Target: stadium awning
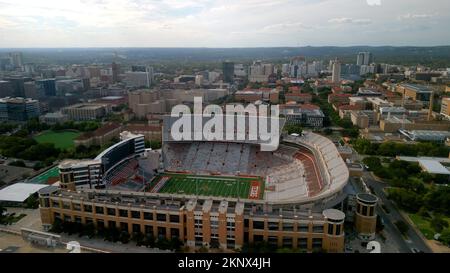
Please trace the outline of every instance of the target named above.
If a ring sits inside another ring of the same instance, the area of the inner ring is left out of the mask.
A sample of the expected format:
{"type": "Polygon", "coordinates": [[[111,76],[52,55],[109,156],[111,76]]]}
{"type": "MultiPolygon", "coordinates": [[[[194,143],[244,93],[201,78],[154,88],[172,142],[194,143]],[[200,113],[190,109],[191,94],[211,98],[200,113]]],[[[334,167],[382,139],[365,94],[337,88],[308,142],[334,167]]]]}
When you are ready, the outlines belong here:
{"type": "Polygon", "coordinates": [[[18,183],[11,185],[0,190],[0,202],[23,202],[33,194],[37,192],[41,189],[47,187],[48,185],[33,184],[25,183],[18,183]]]}

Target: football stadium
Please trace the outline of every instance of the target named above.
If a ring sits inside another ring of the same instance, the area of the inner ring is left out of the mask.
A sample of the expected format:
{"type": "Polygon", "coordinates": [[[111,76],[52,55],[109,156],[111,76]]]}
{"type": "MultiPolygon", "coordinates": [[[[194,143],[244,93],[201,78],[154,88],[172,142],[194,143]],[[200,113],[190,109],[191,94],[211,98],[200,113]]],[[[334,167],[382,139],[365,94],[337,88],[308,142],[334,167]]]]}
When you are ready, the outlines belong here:
{"type": "Polygon", "coordinates": [[[60,187],[51,186],[40,191],[41,215],[44,228],[49,229],[56,219],[94,224],[97,228],[117,228],[132,234],[138,232],[160,238],[178,238],[190,249],[201,247],[239,250],[246,244],[265,242],[274,247],[286,247],[308,251],[344,252],[344,222],[351,221],[356,224],[359,234],[369,239],[375,235],[376,215],[373,208],[378,200],[372,196],[352,196],[348,188],[349,170],[333,142],[324,136],[307,131],[300,135],[282,135],[276,151],[262,151],[260,144],[254,141],[239,140],[225,141],[178,141],[168,137],[171,126],[164,126],[163,131],[163,144],[161,150],[144,149],[144,137],[126,132],[121,133],[121,141],[107,149],[92,160],[68,160],[59,164],[60,187]]]}

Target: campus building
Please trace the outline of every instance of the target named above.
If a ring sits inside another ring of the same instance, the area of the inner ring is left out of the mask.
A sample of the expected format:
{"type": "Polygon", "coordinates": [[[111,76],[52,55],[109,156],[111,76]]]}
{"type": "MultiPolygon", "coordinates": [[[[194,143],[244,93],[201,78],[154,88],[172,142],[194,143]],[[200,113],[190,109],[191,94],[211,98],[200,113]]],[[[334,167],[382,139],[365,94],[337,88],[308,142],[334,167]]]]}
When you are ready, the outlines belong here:
{"type": "Polygon", "coordinates": [[[39,101],[33,99],[27,98],[16,97],[16,98],[7,97],[0,99],[0,121],[11,121],[24,122],[30,119],[34,118],[39,117],[40,111],[39,105],[39,101]]]}
{"type": "Polygon", "coordinates": [[[82,103],[81,104],[77,104],[66,107],[61,109],[61,112],[69,117],[71,120],[80,121],[96,120],[105,116],[111,112],[111,106],[107,104],[82,103]]]}

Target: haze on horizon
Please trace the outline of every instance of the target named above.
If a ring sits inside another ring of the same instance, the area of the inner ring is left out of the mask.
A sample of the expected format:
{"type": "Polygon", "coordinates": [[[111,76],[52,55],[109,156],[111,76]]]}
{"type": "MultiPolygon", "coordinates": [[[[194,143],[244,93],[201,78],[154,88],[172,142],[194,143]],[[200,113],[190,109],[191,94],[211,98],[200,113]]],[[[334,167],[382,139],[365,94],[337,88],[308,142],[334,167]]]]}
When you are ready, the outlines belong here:
{"type": "Polygon", "coordinates": [[[450,32],[447,28],[450,24],[450,0],[297,0],[148,0],[73,0],[69,1],[51,0],[0,0],[0,48],[69,47],[216,47],[220,48],[233,47],[322,46],[352,46],[357,45],[380,46],[388,45],[397,46],[430,46],[450,44],[450,32]]]}

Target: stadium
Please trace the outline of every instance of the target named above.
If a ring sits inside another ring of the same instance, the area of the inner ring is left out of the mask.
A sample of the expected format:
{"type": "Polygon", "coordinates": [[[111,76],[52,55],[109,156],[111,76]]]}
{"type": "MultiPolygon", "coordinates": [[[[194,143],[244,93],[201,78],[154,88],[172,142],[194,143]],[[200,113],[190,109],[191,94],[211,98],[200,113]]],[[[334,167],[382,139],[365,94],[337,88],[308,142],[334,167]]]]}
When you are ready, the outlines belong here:
{"type": "Polygon", "coordinates": [[[165,172],[158,175],[146,189],[147,191],[174,194],[234,198],[275,205],[301,205],[306,204],[333,207],[333,201],[340,202],[339,198],[349,178],[349,171],[333,142],[325,137],[309,132],[305,133],[301,136],[294,136],[284,135],[278,149],[272,152],[261,151],[260,144],[253,141],[243,140],[221,141],[176,141],[171,138],[169,126],[165,126],[163,137],[162,162],[165,172]]]}
{"type": "MultiPolygon", "coordinates": [[[[281,135],[277,150],[270,152],[261,150],[262,143],[244,140],[216,141],[178,141],[170,138],[170,126],[163,126],[163,148],[154,151],[144,148],[143,136],[122,132],[120,142],[108,148],[94,159],[78,161],[69,160],[59,164],[60,186],[42,190],[40,194],[42,224],[48,230],[56,219],[86,223],[92,222],[98,228],[117,228],[132,233],[150,234],[158,238],[180,238],[190,249],[218,246],[223,249],[240,249],[245,245],[264,241],[273,246],[303,249],[308,252],[320,249],[330,252],[342,252],[344,248],[344,222],[354,209],[348,210],[347,204],[349,171],[333,142],[327,138],[312,132],[305,132],[301,135],[281,135]]],[[[368,230],[364,233],[372,237],[374,215],[364,215],[364,219],[356,214],[360,228],[368,230]]],[[[358,209],[368,205],[359,202],[358,209]]]]}

